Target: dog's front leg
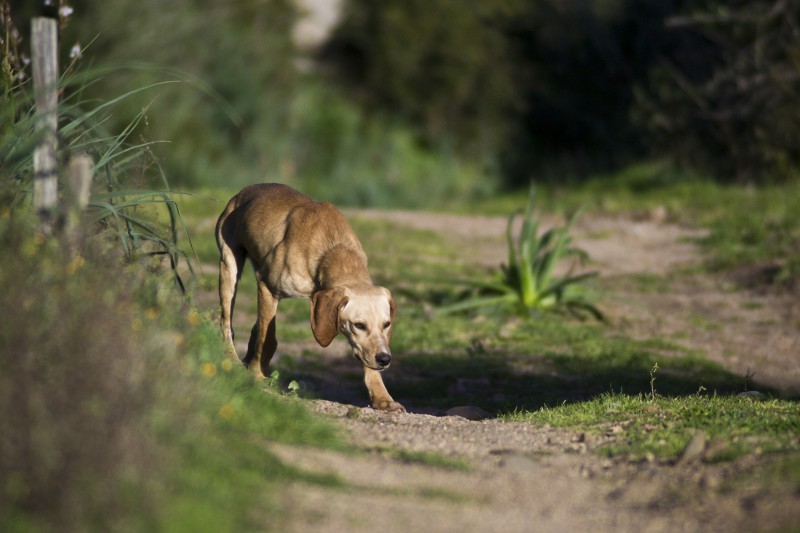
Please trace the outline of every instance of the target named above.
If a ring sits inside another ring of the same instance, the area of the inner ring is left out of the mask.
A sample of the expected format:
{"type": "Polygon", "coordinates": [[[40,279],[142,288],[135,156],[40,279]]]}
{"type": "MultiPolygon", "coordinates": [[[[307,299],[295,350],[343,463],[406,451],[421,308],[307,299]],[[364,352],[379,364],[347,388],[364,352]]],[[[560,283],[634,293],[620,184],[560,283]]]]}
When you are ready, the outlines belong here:
{"type": "Polygon", "coordinates": [[[247,368],[253,372],[257,378],[261,379],[269,376],[268,365],[277,348],[276,327],[276,318],[278,299],[274,297],[265,284],[258,278],[258,317],[252,329],[247,352],[243,362],[247,368]]]}
{"type": "Polygon", "coordinates": [[[364,366],[365,378],[365,383],[369,393],[372,407],[379,410],[394,412],[405,412],[405,408],[399,403],[393,400],[384,385],[380,372],[364,366]]]}

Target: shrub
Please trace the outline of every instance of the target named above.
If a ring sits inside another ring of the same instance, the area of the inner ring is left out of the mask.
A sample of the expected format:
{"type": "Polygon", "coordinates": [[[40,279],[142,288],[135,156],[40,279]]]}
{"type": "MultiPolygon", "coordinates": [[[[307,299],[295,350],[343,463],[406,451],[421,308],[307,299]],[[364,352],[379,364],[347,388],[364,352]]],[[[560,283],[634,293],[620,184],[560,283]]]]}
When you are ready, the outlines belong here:
{"type": "Polygon", "coordinates": [[[487,306],[501,306],[512,307],[525,316],[533,312],[562,309],[575,313],[587,312],[598,319],[602,319],[602,314],[587,298],[585,292],[581,290],[581,283],[595,276],[595,272],[573,274],[572,268],[564,276],[555,276],[554,267],[562,261],[571,257],[581,260],[587,259],[587,254],[582,250],[572,246],[572,237],[568,234],[581,212],[572,214],[565,226],[556,226],[539,234],[540,220],[533,216],[535,190],[532,186],[528,203],[523,216],[521,231],[516,243],[513,236],[513,228],[518,212],[509,216],[506,234],[508,249],[508,264],[503,265],[494,280],[467,280],[463,282],[473,289],[462,302],[445,307],[442,311],[449,312],[487,306]]]}
{"type": "Polygon", "coordinates": [[[33,236],[32,226],[6,214],[0,225],[0,243],[4,250],[0,272],[0,316],[0,415],[4,435],[0,451],[0,516],[35,521],[31,526],[58,525],[63,530],[79,529],[78,524],[102,530],[111,527],[128,506],[135,506],[146,520],[146,495],[135,488],[149,472],[152,435],[147,430],[145,417],[152,405],[152,386],[157,370],[156,345],[142,338],[143,325],[138,316],[132,288],[123,277],[107,275],[82,259],[70,259],[56,243],[33,236]]]}

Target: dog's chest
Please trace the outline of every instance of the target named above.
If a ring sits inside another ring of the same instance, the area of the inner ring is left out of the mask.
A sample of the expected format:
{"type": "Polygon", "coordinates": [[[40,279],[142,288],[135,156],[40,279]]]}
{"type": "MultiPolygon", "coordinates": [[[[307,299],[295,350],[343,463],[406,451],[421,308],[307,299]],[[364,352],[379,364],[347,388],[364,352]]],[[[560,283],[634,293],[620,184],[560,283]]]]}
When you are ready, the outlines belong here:
{"type": "Polygon", "coordinates": [[[275,288],[278,294],[282,298],[294,298],[309,297],[314,289],[314,282],[304,273],[293,273],[290,271],[282,271],[275,276],[275,288]]]}
{"type": "Polygon", "coordinates": [[[268,261],[268,276],[267,276],[269,287],[272,293],[281,298],[296,298],[309,297],[314,289],[314,283],[313,279],[309,274],[307,265],[300,261],[289,261],[287,257],[282,257],[275,261],[268,261]]]}

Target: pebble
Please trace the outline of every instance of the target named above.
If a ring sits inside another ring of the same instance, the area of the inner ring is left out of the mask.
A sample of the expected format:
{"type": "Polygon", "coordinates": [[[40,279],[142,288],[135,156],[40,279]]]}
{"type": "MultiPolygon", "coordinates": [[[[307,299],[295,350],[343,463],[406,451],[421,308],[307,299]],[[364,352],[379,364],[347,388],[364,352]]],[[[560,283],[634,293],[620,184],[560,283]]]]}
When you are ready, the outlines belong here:
{"type": "Polygon", "coordinates": [[[766,395],[758,391],[746,391],[741,393],[737,394],[737,397],[744,398],[748,398],[762,400],[767,399],[766,395]]]}
{"type": "Polygon", "coordinates": [[[464,418],[468,420],[477,421],[492,418],[491,414],[482,408],[475,406],[466,405],[464,406],[460,406],[454,407],[446,411],[445,416],[455,416],[464,418]]]}
{"type": "Polygon", "coordinates": [[[679,461],[680,464],[684,464],[696,461],[701,458],[702,455],[706,448],[707,440],[706,432],[702,430],[696,430],[682,452],[679,461]]]}

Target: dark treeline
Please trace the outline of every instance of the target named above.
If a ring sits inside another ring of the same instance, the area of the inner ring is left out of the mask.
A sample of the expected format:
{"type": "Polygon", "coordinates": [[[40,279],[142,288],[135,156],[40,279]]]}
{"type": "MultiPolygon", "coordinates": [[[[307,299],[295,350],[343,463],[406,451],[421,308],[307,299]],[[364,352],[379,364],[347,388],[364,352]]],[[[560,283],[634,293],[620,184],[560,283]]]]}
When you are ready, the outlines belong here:
{"type": "Polygon", "coordinates": [[[795,175],[800,155],[800,109],[796,104],[800,91],[800,0],[540,0],[536,1],[508,0],[349,0],[345,18],[323,55],[341,82],[357,90],[358,98],[371,109],[397,114],[414,124],[422,138],[435,142],[444,136],[468,150],[476,148],[498,155],[504,176],[512,183],[526,182],[534,174],[560,178],[615,168],[633,158],[657,155],[729,181],[781,181],[795,175]]]}

